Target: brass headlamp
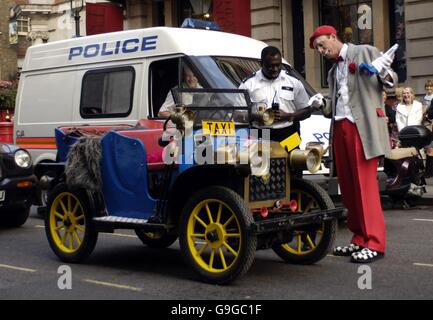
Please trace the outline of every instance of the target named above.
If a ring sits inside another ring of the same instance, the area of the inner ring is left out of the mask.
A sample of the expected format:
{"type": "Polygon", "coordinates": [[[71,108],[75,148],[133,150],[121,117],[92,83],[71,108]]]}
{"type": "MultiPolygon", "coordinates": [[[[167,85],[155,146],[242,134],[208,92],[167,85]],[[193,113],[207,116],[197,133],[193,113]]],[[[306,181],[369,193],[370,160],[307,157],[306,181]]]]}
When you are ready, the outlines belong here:
{"type": "Polygon", "coordinates": [[[317,172],[321,167],[321,163],[323,152],[323,146],[320,144],[311,143],[307,143],[306,149],[304,150],[294,149],[296,150],[291,151],[290,156],[290,165],[292,169],[299,170],[307,170],[313,174],[317,172]]]}

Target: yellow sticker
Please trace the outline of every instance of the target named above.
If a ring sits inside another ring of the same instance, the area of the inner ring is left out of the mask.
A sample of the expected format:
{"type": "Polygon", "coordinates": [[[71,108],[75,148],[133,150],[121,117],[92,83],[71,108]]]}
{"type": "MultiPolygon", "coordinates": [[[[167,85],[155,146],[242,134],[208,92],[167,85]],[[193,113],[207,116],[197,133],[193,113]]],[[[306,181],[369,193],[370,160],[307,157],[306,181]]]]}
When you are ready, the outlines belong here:
{"type": "Polygon", "coordinates": [[[202,121],[203,134],[209,134],[212,136],[235,136],[236,133],[235,128],[235,123],[233,122],[226,122],[206,121],[202,121]]]}
{"type": "Polygon", "coordinates": [[[297,147],[301,144],[301,139],[298,133],[296,132],[284,140],[280,142],[281,147],[282,146],[289,152],[297,147]]]}

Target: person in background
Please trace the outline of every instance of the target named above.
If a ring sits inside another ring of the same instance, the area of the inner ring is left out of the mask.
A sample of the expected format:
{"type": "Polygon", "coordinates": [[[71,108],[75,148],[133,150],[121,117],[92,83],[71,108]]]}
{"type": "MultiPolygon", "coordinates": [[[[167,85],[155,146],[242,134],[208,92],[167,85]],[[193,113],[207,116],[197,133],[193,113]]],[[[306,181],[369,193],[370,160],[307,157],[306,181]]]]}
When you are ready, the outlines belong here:
{"type": "Polygon", "coordinates": [[[412,125],[421,125],[423,121],[423,107],[421,103],[415,99],[415,95],[413,89],[409,87],[404,87],[402,95],[402,102],[398,104],[396,111],[396,118],[397,128],[400,132],[404,127],[412,125]]]}
{"type": "Polygon", "coordinates": [[[325,116],[332,117],[331,138],[334,157],[342,198],[343,205],[348,209],[347,224],[353,236],[349,245],[335,247],[334,255],[351,257],[351,262],[358,263],[369,263],[384,256],[386,244],[386,228],[381,204],[377,179],[377,171],[379,158],[390,153],[389,137],[387,127],[382,95],[383,87],[393,87],[397,82],[397,77],[390,67],[394,57],[393,50],[382,55],[377,48],[367,45],[354,45],[350,43],[344,43],[338,38],[336,28],[324,25],[317,28],[310,38],[310,48],[317,50],[326,59],[335,62],[328,74],[328,79],[330,103],[323,102],[323,96],[313,96],[310,100],[311,105],[322,109],[325,116]],[[365,70],[360,66],[366,66],[365,70]]]}
{"type": "Polygon", "coordinates": [[[398,103],[397,104],[402,102],[402,97],[403,87],[399,86],[397,86],[395,90],[395,95],[398,103]]]}
{"type": "Polygon", "coordinates": [[[427,80],[425,84],[425,88],[426,94],[423,99],[423,104],[425,107],[425,109],[429,108],[433,99],[433,80],[427,80]]]}
{"type": "MultiPolygon", "coordinates": [[[[188,66],[184,65],[183,68],[183,81],[180,87],[183,88],[202,88],[198,81],[198,80],[192,70],[188,66]]],[[[174,112],[176,107],[172,93],[169,91],[165,100],[158,112],[158,117],[164,118],[168,118],[172,112],[174,112]]],[[[192,104],[192,95],[186,95],[186,94],[182,96],[185,98],[184,104],[192,104]]]]}
{"type": "Polygon", "coordinates": [[[396,121],[396,108],[400,101],[398,99],[396,93],[398,89],[391,88],[384,91],[384,98],[385,110],[387,118],[387,122],[388,130],[390,136],[390,140],[391,148],[393,149],[399,146],[398,135],[398,131],[396,121]]]}
{"type": "MultiPolygon", "coordinates": [[[[425,112],[424,124],[430,131],[433,131],[433,80],[427,80],[425,86],[426,94],[423,99],[424,108],[425,112]]],[[[429,178],[433,177],[433,141],[425,148],[426,158],[426,170],[424,176],[425,178],[429,178]]]]}

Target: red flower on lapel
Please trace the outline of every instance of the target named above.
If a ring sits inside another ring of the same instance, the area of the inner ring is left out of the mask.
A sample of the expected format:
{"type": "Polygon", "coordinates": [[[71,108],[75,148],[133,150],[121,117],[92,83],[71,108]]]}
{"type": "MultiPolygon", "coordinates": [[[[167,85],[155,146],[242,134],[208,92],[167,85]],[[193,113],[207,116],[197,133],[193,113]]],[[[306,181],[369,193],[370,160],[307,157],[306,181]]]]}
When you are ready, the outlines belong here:
{"type": "Polygon", "coordinates": [[[348,65],[349,71],[351,74],[355,74],[357,69],[357,64],[355,63],[351,63],[348,65]]]}

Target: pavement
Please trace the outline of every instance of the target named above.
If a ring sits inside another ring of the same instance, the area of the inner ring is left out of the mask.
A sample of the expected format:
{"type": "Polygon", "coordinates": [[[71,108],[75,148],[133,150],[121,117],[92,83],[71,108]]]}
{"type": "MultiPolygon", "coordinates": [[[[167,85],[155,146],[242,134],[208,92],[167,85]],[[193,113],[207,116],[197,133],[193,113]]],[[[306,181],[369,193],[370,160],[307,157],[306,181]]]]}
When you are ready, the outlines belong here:
{"type": "MultiPolygon", "coordinates": [[[[387,256],[372,264],[362,265],[351,263],[349,258],[329,255],[314,265],[298,265],[286,264],[271,250],[261,250],[256,252],[253,265],[247,273],[229,285],[223,286],[211,285],[199,282],[189,266],[184,262],[178,240],[168,249],[154,249],[144,246],[131,230],[118,230],[112,234],[100,233],[96,248],[89,258],[78,264],[66,264],[57,258],[48,245],[43,223],[34,210],[24,226],[16,229],[0,228],[0,299],[31,299],[44,300],[51,299],[68,301],[77,299],[118,300],[168,300],[172,307],[183,303],[187,300],[216,300],[218,304],[231,303],[242,300],[242,304],[251,304],[255,301],[278,300],[287,310],[288,300],[302,300],[321,299],[331,300],[344,299],[380,300],[389,299],[399,300],[425,299],[430,301],[433,297],[433,212],[430,206],[416,206],[409,209],[384,210],[387,229],[387,256]],[[70,268],[70,289],[66,285],[66,267],[70,268]]],[[[351,240],[352,233],[342,224],[336,236],[335,245],[347,244],[351,240]]],[[[198,319],[199,317],[176,317],[158,314],[156,318],[173,319],[198,319]]],[[[150,306],[144,304],[146,310],[159,308],[154,303],[150,306]]],[[[240,315],[232,318],[247,319],[240,315]]],[[[227,315],[220,319],[230,319],[227,315]]]]}

